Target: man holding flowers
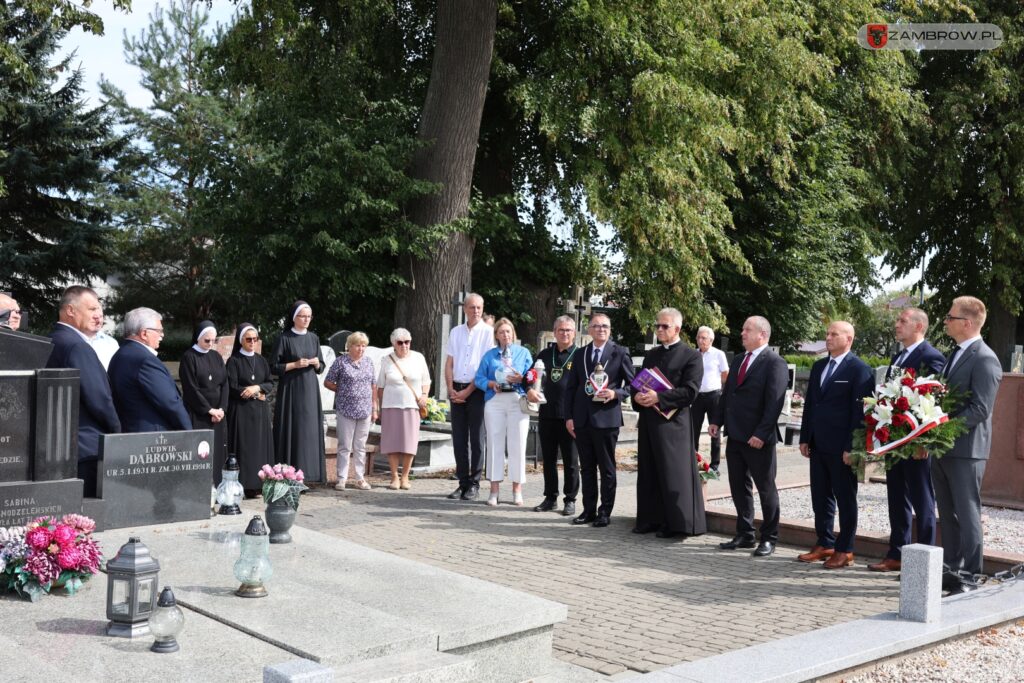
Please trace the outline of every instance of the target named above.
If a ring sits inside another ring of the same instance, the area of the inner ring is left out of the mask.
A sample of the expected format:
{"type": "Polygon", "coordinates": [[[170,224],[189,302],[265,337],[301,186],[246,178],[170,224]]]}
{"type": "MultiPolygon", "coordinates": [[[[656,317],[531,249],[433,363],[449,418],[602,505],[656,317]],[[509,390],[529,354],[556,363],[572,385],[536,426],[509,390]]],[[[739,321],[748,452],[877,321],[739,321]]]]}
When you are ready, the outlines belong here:
{"type": "MultiPolygon", "coordinates": [[[[962,570],[981,574],[983,561],[983,539],[981,521],[981,484],[991,445],[992,410],[1002,373],[1000,362],[995,354],[981,339],[980,332],[985,322],[987,313],[984,303],[973,297],[964,296],[954,299],[944,320],[946,332],[958,344],[952,351],[942,372],[953,395],[963,397],[950,413],[951,417],[962,418],[967,431],[956,439],[951,450],[933,463],[931,472],[938,506],[945,565],[954,571],[962,570]]],[[[946,574],[943,580],[943,588],[954,594],[972,589],[953,574],[946,574]]]]}
{"type": "MultiPolygon", "coordinates": [[[[901,569],[901,547],[911,542],[911,521],[916,520],[917,542],[934,546],[936,531],[935,498],[932,486],[930,460],[926,458],[912,458],[896,461],[887,472],[886,481],[889,519],[891,532],[889,549],[883,561],[868,565],[869,570],[878,572],[897,571],[901,569]]],[[[918,375],[939,374],[945,364],[945,357],[924,338],[930,324],[927,314],[921,309],[912,307],[903,310],[895,323],[895,337],[904,347],[893,356],[886,377],[887,381],[903,368],[913,369],[918,375]]]]}

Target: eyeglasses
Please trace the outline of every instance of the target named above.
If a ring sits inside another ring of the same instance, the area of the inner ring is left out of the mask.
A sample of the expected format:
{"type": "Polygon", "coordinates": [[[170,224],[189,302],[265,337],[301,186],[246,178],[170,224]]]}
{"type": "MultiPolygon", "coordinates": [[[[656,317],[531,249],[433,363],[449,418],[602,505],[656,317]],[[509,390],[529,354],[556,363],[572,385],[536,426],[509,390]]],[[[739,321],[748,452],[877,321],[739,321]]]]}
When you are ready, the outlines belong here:
{"type": "Polygon", "coordinates": [[[592,329],[596,329],[600,330],[605,329],[610,329],[610,325],[608,324],[591,324],[589,327],[592,329]]]}
{"type": "Polygon", "coordinates": [[[411,340],[396,340],[395,344],[406,346],[410,346],[411,344],[411,340]]]}
{"type": "Polygon", "coordinates": [[[950,315],[946,315],[944,318],[945,321],[958,320],[965,321],[969,320],[969,318],[957,316],[950,315]]]}
{"type": "Polygon", "coordinates": [[[674,325],[658,323],[656,325],[655,323],[655,328],[659,330],[664,330],[671,329],[674,325]]]}
{"type": "Polygon", "coordinates": [[[161,328],[152,328],[148,327],[143,329],[156,332],[158,333],[160,337],[163,337],[165,333],[163,329],[161,328]]]}
{"type": "Polygon", "coordinates": [[[257,342],[261,338],[257,337],[244,337],[242,341],[246,343],[253,343],[257,342]]]}
{"type": "Polygon", "coordinates": [[[200,343],[208,344],[212,344],[215,343],[216,339],[199,339],[200,343]]]}

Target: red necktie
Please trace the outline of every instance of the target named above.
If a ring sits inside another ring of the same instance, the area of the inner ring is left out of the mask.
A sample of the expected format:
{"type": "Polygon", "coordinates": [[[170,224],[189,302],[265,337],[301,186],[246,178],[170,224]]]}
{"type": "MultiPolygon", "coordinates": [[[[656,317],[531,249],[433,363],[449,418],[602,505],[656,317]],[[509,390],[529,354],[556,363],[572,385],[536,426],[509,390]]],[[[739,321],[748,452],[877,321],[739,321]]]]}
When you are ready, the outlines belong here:
{"type": "Polygon", "coordinates": [[[743,383],[750,360],[752,356],[750,352],[747,352],[745,356],[744,360],[739,369],[737,377],[737,385],[741,385],[743,383]]]}

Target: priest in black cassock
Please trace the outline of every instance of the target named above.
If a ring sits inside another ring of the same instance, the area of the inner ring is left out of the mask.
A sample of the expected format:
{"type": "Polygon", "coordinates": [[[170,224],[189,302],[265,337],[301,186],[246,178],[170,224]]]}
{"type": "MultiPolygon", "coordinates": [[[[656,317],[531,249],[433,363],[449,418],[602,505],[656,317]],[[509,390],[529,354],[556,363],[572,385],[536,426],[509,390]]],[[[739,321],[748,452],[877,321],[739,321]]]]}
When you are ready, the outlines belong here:
{"type": "Polygon", "coordinates": [[[285,329],[277,339],[270,361],[271,371],[280,378],[274,413],[274,430],[276,461],[302,469],[307,482],[326,482],[325,449],[321,399],[317,376],[326,369],[317,335],[309,330],[313,311],[307,302],[299,300],[294,303],[289,311],[285,329]]]}
{"type": "Polygon", "coordinates": [[[701,480],[698,472],[691,430],[690,407],[698,393],[703,378],[703,363],[699,352],[681,342],[679,335],[682,322],[681,312],[673,308],[664,308],[657,316],[656,333],[659,344],[647,352],[642,368],[657,368],[674,388],[659,393],[649,390],[642,392],[632,391],[633,404],[639,412],[637,501],[637,520],[633,532],[642,534],[656,531],[659,538],[703,534],[707,531],[701,480]],[[676,410],[668,420],[654,408],[666,413],[676,410]]]}
{"type": "Polygon", "coordinates": [[[182,398],[194,429],[209,429],[214,431],[213,456],[213,486],[219,485],[226,458],[226,410],[228,406],[228,394],[227,377],[224,360],[216,349],[217,330],[212,322],[204,319],[197,327],[192,338],[193,346],[186,350],[179,364],[179,374],[182,390],[182,398]]]}
{"type": "Polygon", "coordinates": [[[273,379],[269,364],[256,350],[260,339],[259,332],[252,323],[243,322],[237,328],[231,357],[227,361],[229,399],[227,420],[229,450],[236,456],[240,468],[239,479],[248,497],[255,497],[263,486],[257,474],[264,464],[276,464],[271,419],[267,398],[273,387],[273,379]]]}

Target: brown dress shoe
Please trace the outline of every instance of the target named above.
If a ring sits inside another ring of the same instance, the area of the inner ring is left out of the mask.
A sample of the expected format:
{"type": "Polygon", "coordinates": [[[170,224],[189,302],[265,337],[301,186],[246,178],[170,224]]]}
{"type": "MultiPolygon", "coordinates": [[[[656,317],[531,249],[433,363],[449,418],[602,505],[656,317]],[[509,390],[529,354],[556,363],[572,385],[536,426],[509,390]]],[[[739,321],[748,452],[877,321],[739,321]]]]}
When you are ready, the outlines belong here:
{"type": "Polygon", "coordinates": [[[799,555],[796,560],[807,563],[814,563],[828,558],[832,556],[834,552],[834,549],[821,547],[823,546],[815,545],[809,552],[799,555]]]}
{"type": "Polygon", "coordinates": [[[878,572],[899,571],[901,568],[901,562],[902,561],[890,558],[884,558],[881,562],[868,565],[868,569],[872,571],[878,572]]]}
{"type": "Polygon", "coordinates": [[[823,567],[826,569],[838,569],[853,565],[854,561],[854,554],[850,552],[834,552],[830,558],[824,562],[823,567]]]}

